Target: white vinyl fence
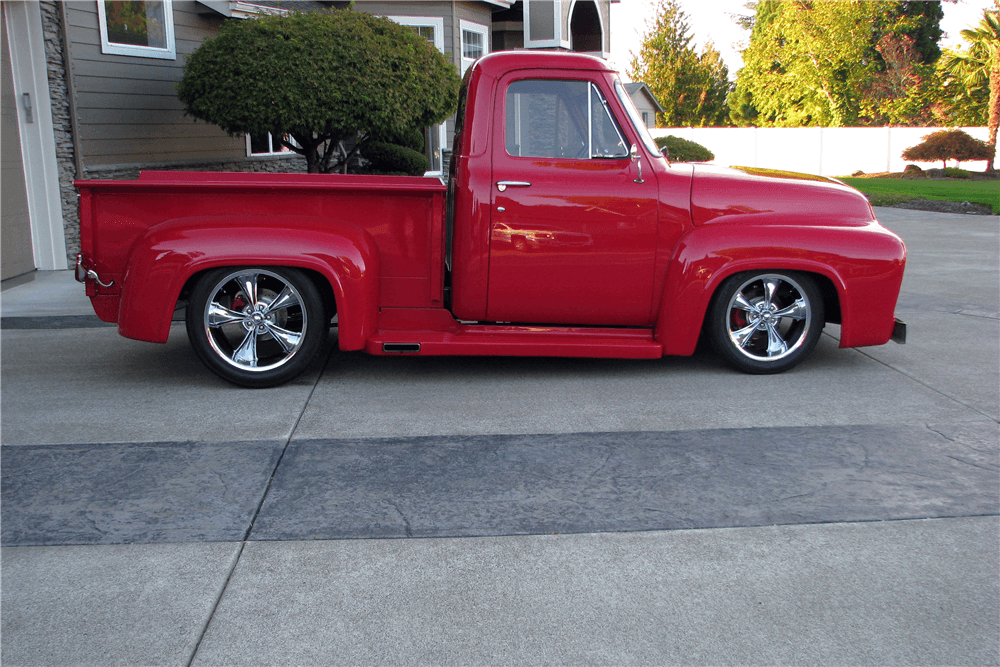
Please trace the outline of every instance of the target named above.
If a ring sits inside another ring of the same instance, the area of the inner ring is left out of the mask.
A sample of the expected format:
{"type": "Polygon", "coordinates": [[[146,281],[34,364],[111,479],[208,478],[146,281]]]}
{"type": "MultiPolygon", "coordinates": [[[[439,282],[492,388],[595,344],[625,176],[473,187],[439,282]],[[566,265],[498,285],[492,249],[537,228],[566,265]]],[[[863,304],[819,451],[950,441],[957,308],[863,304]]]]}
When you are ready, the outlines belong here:
{"type": "MultiPolygon", "coordinates": [[[[707,148],[715,154],[714,164],[725,166],[744,166],[777,169],[830,176],[848,176],[859,170],[866,173],[901,172],[907,163],[900,156],[905,149],[920,143],[923,137],[938,130],[950,128],[916,127],[859,128],[658,128],[651,130],[654,137],[670,135],[693,141],[707,148]]],[[[961,128],[971,136],[986,141],[989,131],[984,127],[961,128]]],[[[961,162],[961,167],[973,171],[984,171],[986,161],[961,162]]],[[[931,163],[916,163],[924,169],[940,167],[941,162],[931,163]]]]}

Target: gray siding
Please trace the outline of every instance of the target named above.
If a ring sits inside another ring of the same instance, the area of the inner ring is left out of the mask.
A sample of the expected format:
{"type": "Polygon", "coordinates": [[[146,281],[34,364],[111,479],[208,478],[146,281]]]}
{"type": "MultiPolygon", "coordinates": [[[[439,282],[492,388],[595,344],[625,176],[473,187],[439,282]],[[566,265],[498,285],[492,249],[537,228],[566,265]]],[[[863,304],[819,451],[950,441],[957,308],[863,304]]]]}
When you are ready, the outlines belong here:
{"type": "Polygon", "coordinates": [[[453,51],[457,54],[456,65],[460,66],[461,50],[461,41],[460,20],[470,21],[485,26],[487,31],[487,53],[492,51],[491,27],[492,17],[491,6],[485,3],[477,2],[458,2],[455,6],[455,13],[454,22],[456,26],[453,47],[453,51]]]}
{"type": "Polygon", "coordinates": [[[76,94],[75,99],[79,125],[79,143],[86,168],[108,165],[159,162],[184,162],[210,160],[230,160],[246,157],[245,141],[242,137],[230,138],[216,126],[184,117],[182,105],[176,96],[176,85],[181,79],[184,59],[206,39],[215,35],[223,18],[211,14],[191,0],[174,0],[173,13],[177,60],[164,60],[102,53],[96,2],[79,2],[66,4],[67,26],[76,94]]]}

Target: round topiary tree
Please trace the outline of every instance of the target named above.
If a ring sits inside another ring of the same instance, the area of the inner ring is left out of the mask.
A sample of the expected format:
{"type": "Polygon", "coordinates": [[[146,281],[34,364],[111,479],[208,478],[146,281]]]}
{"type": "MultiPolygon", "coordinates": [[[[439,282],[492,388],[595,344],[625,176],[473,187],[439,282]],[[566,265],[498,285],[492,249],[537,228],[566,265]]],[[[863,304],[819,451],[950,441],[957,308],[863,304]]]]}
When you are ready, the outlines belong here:
{"type": "Polygon", "coordinates": [[[948,159],[954,159],[960,162],[968,160],[989,160],[993,154],[991,147],[984,142],[976,139],[961,130],[954,129],[935,132],[923,137],[923,141],[915,146],[907,148],[901,155],[904,160],[920,162],[934,162],[940,159],[946,168],[948,159]]]}
{"type": "Polygon", "coordinates": [[[203,43],[188,59],[177,92],[187,114],[219,126],[230,135],[269,133],[290,149],[304,156],[311,174],[345,170],[349,161],[370,137],[439,123],[455,111],[460,80],[453,64],[431,44],[408,28],[384,18],[348,10],[263,17],[251,20],[225,22],[217,36],[203,43]],[[343,148],[343,140],[358,138],[350,154],[343,148]]]}
{"type": "Polygon", "coordinates": [[[655,142],[661,149],[665,147],[668,149],[669,160],[681,162],[707,162],[715,159],[715,155],[710,150],[695,142],[670,135],[655,138],[655,142]]]}

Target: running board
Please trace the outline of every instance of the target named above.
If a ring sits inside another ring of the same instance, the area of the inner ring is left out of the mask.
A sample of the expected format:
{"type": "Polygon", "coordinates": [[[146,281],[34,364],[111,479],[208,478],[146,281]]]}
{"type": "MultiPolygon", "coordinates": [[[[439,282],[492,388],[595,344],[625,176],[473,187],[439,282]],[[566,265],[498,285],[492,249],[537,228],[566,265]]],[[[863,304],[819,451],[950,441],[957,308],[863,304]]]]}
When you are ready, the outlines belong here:
{"type": "Polygon", "coordinates": [[[649,359],[663,356],[662,345],[654,341],[651,329],[622,329],[571,327],[544,327],[497,325],[460,325],[456,331],[379,331],[367,342],[366,352],[377,355],[398,354],[429,356],[534,356],[649,359]]]}

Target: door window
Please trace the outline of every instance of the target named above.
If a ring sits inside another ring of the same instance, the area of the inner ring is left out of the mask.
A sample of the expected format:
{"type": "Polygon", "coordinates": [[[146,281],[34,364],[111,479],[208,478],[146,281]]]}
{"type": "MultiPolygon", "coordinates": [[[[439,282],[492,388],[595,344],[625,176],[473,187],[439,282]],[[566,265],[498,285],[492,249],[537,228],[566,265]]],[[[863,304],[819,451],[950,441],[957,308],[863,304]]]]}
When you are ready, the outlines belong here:
{"type": "Polygon", "coordinates": [[[505,141],[507,153],[512,156],[581,159],[611,158],[620,159],[628,156],[628,146],[600,91],[593,83],[580,81],[523,80],[512,83],[507,90],[505,141]]]}

